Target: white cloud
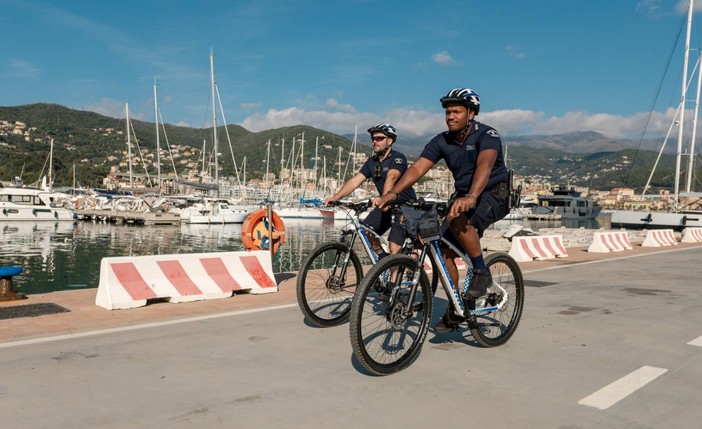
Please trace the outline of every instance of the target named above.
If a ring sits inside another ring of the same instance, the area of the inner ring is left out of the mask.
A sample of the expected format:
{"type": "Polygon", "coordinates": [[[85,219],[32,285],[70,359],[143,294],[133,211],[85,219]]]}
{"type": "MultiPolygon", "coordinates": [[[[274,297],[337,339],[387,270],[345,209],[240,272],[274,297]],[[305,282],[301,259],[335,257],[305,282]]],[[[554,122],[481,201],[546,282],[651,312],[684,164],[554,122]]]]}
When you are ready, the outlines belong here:
{"type": "Polygon", "coordinates": [[[34,78],[40,76],[40,70],[31,63],[26,61],[20,60],[9,60],[9,66],[6,73],[7,75],[12,77],[27,78],[34,78]]]}
{"type": "MultiPolygon", "coordinates": [[[[382,122],[390,123],[398,128],[400,137],[419,138],[429,137],[446,129],[443,112],[437,111],[397,108],[381,112],[358,112],[351,106],[329,98],[326,105],[332,109],[308,109],[294,107],[283,109],[272,109],[246,117],[239,125],[253,132],[303,124],[338,134],[352,134],[357,125],[361,131],[371,125],[382,122]]],[[[670,108],[664,112],[640,113],[628,116],[580,111],[572,111],[560,116],[550,116],[540,111],[517,109],[481,112],[477,120],[494,127],[504,136],[527,135],[550,135],[581,131],[595,131],[611,138],[639,138],[648,120],[645,138],[664,136],[668,132],[676,111],[670,108]]],[[[115,118],[125,118],[124,101],[104,98],[95,104],[81,108],[115,118]]],[[[151,121],[154,118],[135,113],[130,107],[130,118],[151,121]]],[[[686,111],[687,124],[692,124],[693,110],[686,111]]],[[[181,120],[178,125],[193,126],[181,120]]]]}
{"type": "Polygon", "coordinates": [[[446,64],[444,65],[456,64],[457,62],[447,51],[443,51],[435,54],[432,57],[432,61],[439,64],[446,64]]]}
{"type": "Polygon", "coordinates": [[[261,102],[252,102],[250,103],[244,103],[240,104],[240,107],[247,110],[251,110],[260,108],[262,104],[261,102]]]}
{"type": "Polygon", "coordinates": [[[527,55],[523,52],[519,51],[516,47],[509,45],[505,47],[505,49],[508,55],[514,58],[519,59],[525,59],[527,55]]]}
{"type": "MultiPolygon", "coordinates": [[[[271,109],[264,113],[249,116],[240,125],[249,130],[256,131],[303,124],[340,134],[352,134],[357,123],[361,129],[367,124],[386,122],[396,125],[401,135],[414,138],[430,136],[446,129],[443,113],[410,109],[395,109],[379,113],[365,112],[332,112],[320,110],[309,111],[297,108],[279,110],[271,109]]],[[[611,138],[638,138],[641,134],[649,114],[643,113],[627,116],[577,111],[567,113],[562,116],[548,116],[543,112],[527,110],[513,109],[484,112],[480,112],[479,120],[498,129],[504,135],[543,135],[560,134],[578,131],[595,131],[611,138]]],[[[672,121],[674,110],[663,112],[654,112],[650,118],[646,133],[647,138],[665,135],[672,121]]],[[[688,118],[692,117],[690,112],[688,118]]]]}
{"type": "Polygon", "coordinates": [[[336,99],[331,98],[326,101],[327,108],[328,107],[332,109],[333,109],[351,113],[355,112],[356,110],[352,105],[339,103],[336,99]]]}
{"type": "MultiPolygon", "coordinates": [[[[94,112],[107,116],[115,118],[124,119],[126,115],[125,102],[113,99],[103,98],[96,103],[91,105],[85,106],[81,109],[94,112]]],[[[143,114],[136,114],[130,106],[130,114],[129,112],[130,119],[147,120],[153,121],[153,116],[149,119],[145,119],[143,114]]]]}

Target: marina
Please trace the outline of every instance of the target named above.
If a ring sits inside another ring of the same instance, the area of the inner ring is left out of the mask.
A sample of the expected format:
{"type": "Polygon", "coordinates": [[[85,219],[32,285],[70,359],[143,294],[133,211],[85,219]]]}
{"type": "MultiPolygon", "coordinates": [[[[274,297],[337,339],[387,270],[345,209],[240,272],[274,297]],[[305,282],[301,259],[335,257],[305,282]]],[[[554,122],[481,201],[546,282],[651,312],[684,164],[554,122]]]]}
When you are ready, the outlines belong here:
{"type": "MultiPolygon", "coordinates": [[[[244,251],[241,235],[242,224],[208,224],[144,225],[88,221],[66,222],[0,222],[0,239],[4,244],[0,249],[0,265],[16,265],[24,267],[24,272],[15,278],[15,289],[26,294],[44,293],[55,291],[96,288],[98,284],[101,259],[105,257],[239,251],[244,251]]],[[[274,272],[296,272],[311,249],[321,242],[338,238],[340,229],[345,225],[345,221],[326,221],[318,219],[285,219],[286,240],[272,260],[274,272]]],[[[537,231],[542,228],[558,228],[566,225],[574,229],[608,227],[607,218],[597,220],[565,222],[511,221],[505,220],[497,223],[485,234],[492,237],[498,236],[513,225],[519,225],[537,231]]]]}

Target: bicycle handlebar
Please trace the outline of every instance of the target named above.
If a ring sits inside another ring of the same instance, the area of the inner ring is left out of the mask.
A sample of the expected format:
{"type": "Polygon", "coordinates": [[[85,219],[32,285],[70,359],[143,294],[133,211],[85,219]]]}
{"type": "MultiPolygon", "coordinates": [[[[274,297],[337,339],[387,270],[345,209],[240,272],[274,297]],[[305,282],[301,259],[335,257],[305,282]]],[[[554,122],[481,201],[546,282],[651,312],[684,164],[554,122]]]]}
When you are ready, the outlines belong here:
{"type": "MultiPolygon", "coordinates": [[[[428,211],[435,207],[440,217],[444,217],[448,213],[449,203],[445,201],[427,201],[422,198],[418,198],[420,199],[399,203],[395,201],[389,203],[389,208],[411,207],[419,210],[428,211]]],[[[362,213],[372,206],[372,199],[368,199],[357,202],[331,201],[328,205],[328,207],[342,207],[353,211],[359,214],[362,213]]]]}
{"type": "Polygon", "coordinates": [[[351,202],[339,201],[340,200],[335,201],[331,201],[328,205],[328,207],[340,207],[348,209],[353,211],[359,214],[362,213],[372,206],[372,202],[371,198],[366,200],[363,200],[355,203],[351,202]]]}
{"type": "Polygon", "coordinates": [[[436,207],[437,212],[440,217],[444,217],[448,213],[449,203],[445,201],[427,201],[422,198],[418,198],[420,199],[405,202],[403,203],[391,203],[391,207],[409,207],[420,210],[424,211],[428,211],[436,207]]]}

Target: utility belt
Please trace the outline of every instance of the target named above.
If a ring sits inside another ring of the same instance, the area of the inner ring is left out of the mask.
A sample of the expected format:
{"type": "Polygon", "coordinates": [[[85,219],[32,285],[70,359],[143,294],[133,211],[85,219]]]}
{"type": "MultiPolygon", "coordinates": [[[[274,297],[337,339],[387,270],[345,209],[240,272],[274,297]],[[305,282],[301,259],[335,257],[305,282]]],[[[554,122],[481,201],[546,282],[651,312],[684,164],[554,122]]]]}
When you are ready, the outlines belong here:
{"type": "Polygon", "coordinates": [[[501,198],[506,199],[508,198],[510,189],[509,182],[504,181],[506,182],[501,182],[496,185],[488,191],[496,195],[501,198]]]}
{"type": "Polygon", "coordinates": [[[511,209],[519,206],[521,199],[521,194],[522,186],[520,185],[515,188],[513,185],[513,170],[509,170],[509,175],[507,181],[501,182],[489,190],[489,192],[493,193],[499,197],[507,200],[509,209],[511,209]]]}
{"type": "MultiPolygon", "coordinates": [[[[519,206],[521,199],[521,194],[522,186],[513,187],[513,171],[509,170],[508,180],[499,183],[486,191],[494,194],[500,198],[504,199],[507,201],[509,209],[511,209],[519,206]]],[[[449,199],[450,205],[458,196],[456,192],[454,192],[449,199]]]]}

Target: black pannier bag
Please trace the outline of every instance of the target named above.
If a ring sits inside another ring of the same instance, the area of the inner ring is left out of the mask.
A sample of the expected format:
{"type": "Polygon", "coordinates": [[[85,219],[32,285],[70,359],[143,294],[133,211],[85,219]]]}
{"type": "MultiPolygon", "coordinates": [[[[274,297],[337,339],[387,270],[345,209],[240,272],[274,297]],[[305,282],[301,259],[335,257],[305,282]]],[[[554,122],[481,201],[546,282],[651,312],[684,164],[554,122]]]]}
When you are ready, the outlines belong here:
{"type": "Polygon", "coordinates": [[[440,226],[438,218],[438,213],[435,207],[427,211],[409,207],[401,207],[402,215],[403,216],[401,224],[404,233],[409,237],[413,239],[421,238],[424,242],[434,241],[441,238],[440,230],[440,226]]]}

